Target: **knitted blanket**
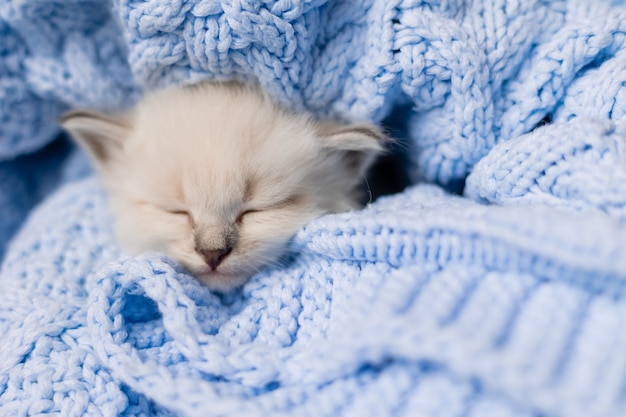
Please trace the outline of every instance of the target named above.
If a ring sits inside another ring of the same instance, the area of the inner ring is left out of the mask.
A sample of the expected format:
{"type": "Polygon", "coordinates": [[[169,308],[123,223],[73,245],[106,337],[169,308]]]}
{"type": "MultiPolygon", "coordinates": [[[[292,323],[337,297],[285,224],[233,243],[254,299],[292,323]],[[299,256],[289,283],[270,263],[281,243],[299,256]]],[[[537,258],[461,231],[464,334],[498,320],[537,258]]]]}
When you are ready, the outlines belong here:
{"type": "Polygon", "coordinates": [[[230,1],[208,0],[8,0],[0,3],[0,296],[0,416],[54,415],[151,416],[625,416],[626,410],[626,10],[618,1],[572,0],[419,0],[304,0],[230,1]],[[363,210],[326,216],[310,223],[294,237],[282,266],[265,268],[240,290],[230,294],[211,293],[179,266],[157,252],[129,258],[114,243],[106,197],[83,155],[68,144],[55,122],[61,112],[74,106],[108,110],[131,105],[143,90],[207,79],[257,79],[276,101],[323,117],[397,123],[390,127],[404,134],[403,153],[413,185],[400,193],[378,199],[363,210]]]}

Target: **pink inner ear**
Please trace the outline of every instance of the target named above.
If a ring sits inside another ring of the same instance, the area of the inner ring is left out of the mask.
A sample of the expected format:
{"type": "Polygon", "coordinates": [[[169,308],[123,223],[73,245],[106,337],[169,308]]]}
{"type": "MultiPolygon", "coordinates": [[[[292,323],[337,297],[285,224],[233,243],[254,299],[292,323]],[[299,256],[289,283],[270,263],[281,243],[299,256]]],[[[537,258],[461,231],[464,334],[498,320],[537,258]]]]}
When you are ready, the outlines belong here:
{"type": "Polygon", "coordinates": [[[114,117],[91,111],[75,110],[65,114],[62,119],[62,125],[71,135],[74,140],[90,154],[95,161],[101,164],[108,162],[116,153],[121,151],[124,138],[129,134],[130,126],[123,117],[114,117]]]}

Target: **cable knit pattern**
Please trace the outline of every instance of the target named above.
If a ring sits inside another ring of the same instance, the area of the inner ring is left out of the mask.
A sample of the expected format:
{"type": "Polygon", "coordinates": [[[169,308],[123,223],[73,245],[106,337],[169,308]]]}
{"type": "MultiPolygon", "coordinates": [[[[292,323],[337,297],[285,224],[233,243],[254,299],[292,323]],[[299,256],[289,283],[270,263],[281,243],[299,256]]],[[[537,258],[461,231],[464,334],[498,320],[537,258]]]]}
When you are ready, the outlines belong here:
{"type": "Polygon", "coordinates": [[[622,1],[560,0],[405,1],[401,0],[328,1],[320,0],[146,0],[7,0],[0,6],[0,258],[6,250],[0,271],[0,415],[205,416],[319,416],[620,417],[625,415],[626,319],[626,14],[622,1]],[[80,179],[89,173],[84,155],[65,144],[54,120],[70,106],[112,111],[132,104],[142,90],[209,79],[257,79],[278,102],[325,117],[380,122],[405,113],[406,153],[410,178],[424,182],[377,201],[362,210],[319,218],[295,235],[281,266],[267,267],[232,295],[211,293],[174,262],[157,253],[128,258],[114,243],[106,198],[95,178],[80,179]],[[443,191],[465,184],[462,196],[443,191]]]}

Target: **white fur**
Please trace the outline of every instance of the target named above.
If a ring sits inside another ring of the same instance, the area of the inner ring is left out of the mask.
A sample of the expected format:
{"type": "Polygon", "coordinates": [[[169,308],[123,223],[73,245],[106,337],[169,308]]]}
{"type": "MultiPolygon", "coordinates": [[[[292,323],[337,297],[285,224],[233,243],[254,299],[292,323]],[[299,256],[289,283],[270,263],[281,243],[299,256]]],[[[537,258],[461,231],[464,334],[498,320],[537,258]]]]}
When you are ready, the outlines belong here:
{"type": "Polygon", "coordinates": [[[342,127],[329,123],[318,124],[309,115],[292,113],[276,106],[256,87],[228,84],[205,83],[197,86],[171,89],[147,95],[131,112],[115,118],[87,112],[72,112],[65,117],[63,125],[92,156],[108,191],[116,219],[117,236],[121,244],[134,254],[147,250],[161,250],[185,266],[211,289],[228,290],[241,284],[264,265],[276,261],[295,232],[311,220],[326,213],[344,211],[356,206],[356,188],[384,138],[375,128],[365,125],[342,127]],[[213,271],[197,251],[199,245],[209,249],[231,245],[233,250],[213,271]]]}

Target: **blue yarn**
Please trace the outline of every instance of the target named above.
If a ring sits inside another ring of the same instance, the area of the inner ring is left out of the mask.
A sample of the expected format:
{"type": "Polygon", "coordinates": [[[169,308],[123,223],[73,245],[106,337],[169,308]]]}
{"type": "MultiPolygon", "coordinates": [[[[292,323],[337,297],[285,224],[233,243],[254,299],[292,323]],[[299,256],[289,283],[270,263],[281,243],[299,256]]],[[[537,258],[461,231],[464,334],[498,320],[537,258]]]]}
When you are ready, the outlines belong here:
{"type": "Polygon", "coordinates": [[[60,133],[57,121],[61,113],[71,107],[83,107],[104,110],[117,108],[131,103],[138,91],[127,64],[125,48],[119,28],[112,18],[106,2],[70,0],[34,1],[10,1],[0,3],[0,160],[10,159],[24,153],[35,151],[53,140],[60,133]]]}
{"type": "Polygon", "coordinates": [[[34,154],[22,155],[13,160],[7,161],[0,161],[0,208],[2,215],[0,219],[0,261],[2,260],[7,244],[28,215],[30,210],[50,193],[68,180],[81,178],[92,173],[84,154],[75,151],[74,146],[70,145],[67,139],[60,138],[34,154]]]}
{"type": "Polygon", "coordinates": [[[323,1],[164,1],[7,0],[0,5],[0,254],[6,250],[0,271],[0,415],[213,416],[625,416],[626,316],[626,15],[622,2],[581,0],[506,2],[368,0],[359,2],[323,1]],[[84,155],[63,145],[55,120],[64,109],[81,106],[105,111],[132,104],[141,90],[205,79],[257,79],[277,101],[322,117],[379,122],[409,108],[407,156],[411,178],[425,182],[379,200],[360,211],[326,216],[309,224],[295,236],[281,267],[267,267],[236,293],[212,294],[178,265],[157,252],[129,258],[115,245],[105,196],[89,169],[84,155]],[[462,196],[450,195],[441,187],[466,182],[462,196]]]}

